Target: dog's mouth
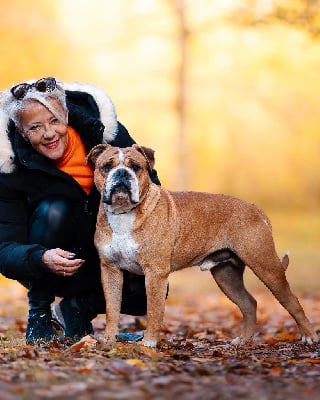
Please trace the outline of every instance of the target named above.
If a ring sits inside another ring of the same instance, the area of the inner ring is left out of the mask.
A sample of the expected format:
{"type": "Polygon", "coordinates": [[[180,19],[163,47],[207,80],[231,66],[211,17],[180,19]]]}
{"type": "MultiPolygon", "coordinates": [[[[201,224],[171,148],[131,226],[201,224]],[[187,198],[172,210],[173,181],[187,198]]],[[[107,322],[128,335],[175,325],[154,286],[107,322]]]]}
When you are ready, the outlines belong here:
{"type": "Polygon", "coordinates": [[[130,188],[128,184],[122,183],[115,184],[111,189],[108,194],[105,194],[103,198],[103,202],[109,205],[115,205],[119,206],[123,205],[124,206],[134,204],[136,203],[132,200],[132,196],[130,188]]]}

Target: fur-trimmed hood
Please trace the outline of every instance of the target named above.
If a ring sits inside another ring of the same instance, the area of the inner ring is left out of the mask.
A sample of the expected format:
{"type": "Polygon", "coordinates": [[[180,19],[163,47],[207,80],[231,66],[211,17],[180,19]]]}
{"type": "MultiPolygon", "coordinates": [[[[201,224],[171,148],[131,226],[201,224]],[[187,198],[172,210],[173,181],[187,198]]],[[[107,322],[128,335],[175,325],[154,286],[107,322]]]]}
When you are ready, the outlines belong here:
{"type": "MultiPolygon", "coordinates": [[[[103,143],[109,143],[116,138],[118,126],[115,108],[109,96],[101,89],[93,85],[89,84],[75,82],[67,83],[59,81],[58,84],[63,87],[67,91],[84,92],[90,94],[94,99],[97,105],[100,115],[100,119],[104,126],[103,139],[103,143]]],[[[14,171],[15,167],[14,154],[11,142],[8,135],[9,116],[3,110],[2,106],[0,106],[0,173],[10,173],[14,171]]]]}

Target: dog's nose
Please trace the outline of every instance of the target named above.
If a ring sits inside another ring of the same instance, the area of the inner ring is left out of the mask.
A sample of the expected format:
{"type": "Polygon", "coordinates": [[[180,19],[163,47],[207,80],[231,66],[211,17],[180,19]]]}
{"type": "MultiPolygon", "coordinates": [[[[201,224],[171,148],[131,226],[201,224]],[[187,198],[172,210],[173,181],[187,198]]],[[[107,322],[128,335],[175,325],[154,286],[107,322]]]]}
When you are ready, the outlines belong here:
{"type": "Polygon", "coordinates": [[[118,169],[114,174],[114,178],[116,179],[127,178],[129,177],[129,175],[126,169],[122,168],[118,169]]]}

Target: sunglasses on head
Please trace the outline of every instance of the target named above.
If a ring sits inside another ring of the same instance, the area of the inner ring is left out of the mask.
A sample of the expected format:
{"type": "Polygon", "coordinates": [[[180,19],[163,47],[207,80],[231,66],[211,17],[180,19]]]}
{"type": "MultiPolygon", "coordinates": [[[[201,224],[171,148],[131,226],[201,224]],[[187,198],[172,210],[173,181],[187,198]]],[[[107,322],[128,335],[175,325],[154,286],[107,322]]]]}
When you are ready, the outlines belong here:
{"type": "Polygon", "coordinates": [[[31,84],[27,83],[22,83],[15,86],[10,89],[11,92],[14,97],[18,100],[20,100],[25,97],[28,92],[29,91],[34,88],[36,90],[40,92],[50,92],[54,90],[57,86],[56,79],[52,77],[47,77],[49,78],[43,78],[31,84]]]}

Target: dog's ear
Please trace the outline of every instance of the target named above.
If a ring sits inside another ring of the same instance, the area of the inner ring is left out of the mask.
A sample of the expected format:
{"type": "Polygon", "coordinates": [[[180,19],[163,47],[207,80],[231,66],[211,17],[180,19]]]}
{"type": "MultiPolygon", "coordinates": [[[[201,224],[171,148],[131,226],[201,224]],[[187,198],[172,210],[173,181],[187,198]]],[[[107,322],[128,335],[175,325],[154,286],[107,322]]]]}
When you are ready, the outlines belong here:
{"type": "Polygon", "coordinates": [[[155,160],[154,155],[155,151],[152,149],[147,147],[141,146],[137,144],[134,144],[133,147],[143,155],[146,159],[147,160],[150,171],[152,171],[154,167],[155,163],[155,160]]]}
{"type": "Polygon", "coordinates": [[[107,148],[112,147],[111,145],[107,144],[99,144],[92,148],[88,155],[87,154],[86,160],[87,162],[93,164],[91,165],[95,166],[96,161],[100,154],[106,150],[107,148]]]}

